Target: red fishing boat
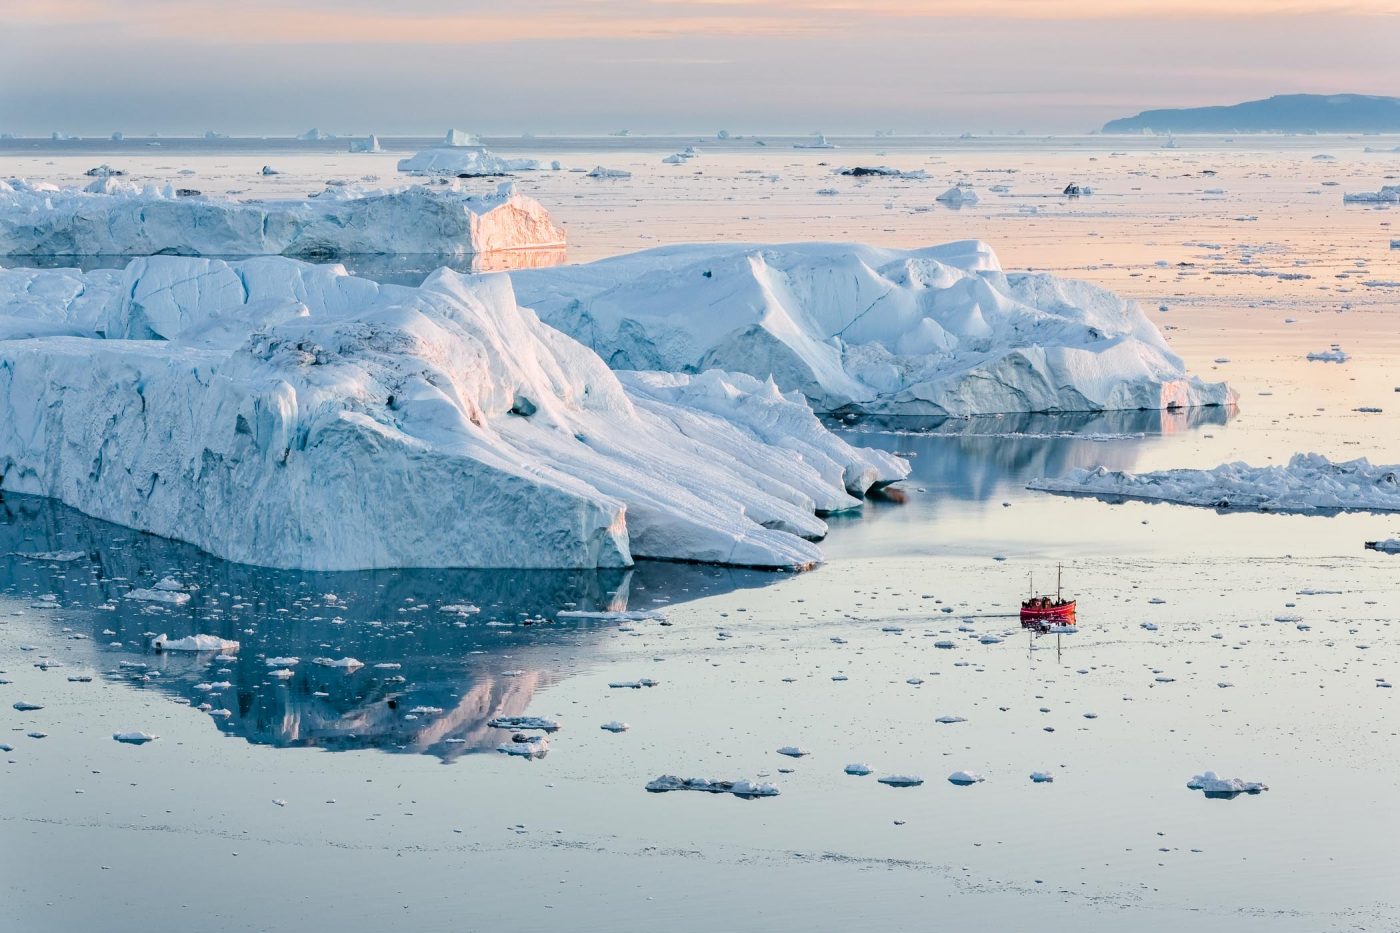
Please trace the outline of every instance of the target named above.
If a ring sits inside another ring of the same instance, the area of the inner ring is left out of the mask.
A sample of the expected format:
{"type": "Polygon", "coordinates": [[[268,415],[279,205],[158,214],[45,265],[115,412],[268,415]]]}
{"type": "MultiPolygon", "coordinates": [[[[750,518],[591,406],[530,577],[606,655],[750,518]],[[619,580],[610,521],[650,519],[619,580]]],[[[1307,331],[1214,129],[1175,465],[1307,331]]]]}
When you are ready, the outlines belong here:
{"type": "Polygon", "coordinates": [[[1057,567],[1057,592],[1053,598],[1047,595],[1035,595],[1032,576],[1029,599],[1023,600],[1020,610],[1020,619],[1023,627],[1030,628],[1046,629],[1053,626],[1075,626],[1077,601],[1072,599],[1064,599],[1062,593],[1062,567],[1057,567]]]}

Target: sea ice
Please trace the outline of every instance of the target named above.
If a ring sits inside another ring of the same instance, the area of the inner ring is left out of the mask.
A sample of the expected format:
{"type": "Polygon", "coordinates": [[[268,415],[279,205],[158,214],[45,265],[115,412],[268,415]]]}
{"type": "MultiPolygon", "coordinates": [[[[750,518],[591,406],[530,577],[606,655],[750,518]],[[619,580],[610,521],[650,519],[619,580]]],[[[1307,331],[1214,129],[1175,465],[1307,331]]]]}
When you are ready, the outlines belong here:
{"type": "Polygon", "coordinates": [[[1160,408],[1234,403],[1237,395],[1222,383],[1205,383],[1186,375],[1183,363],[1137,304],[1092,285],[1038,273],[1003,273],[990,247],[975,240],[902,251],[842,243],[668,246],[586,264],[512,272],[518,299],[546,321],[594,348],[615,369],[690,373],[716,368],[772,379],[781,391],[799,390],[822,412],[865,412],[904,415],[963,415],[1003,412],[1160,408]]]}
{"type": "Polygon", "coordinates": [[[1174,502],[1202,507],[1297,512],[1348,510],[1387,512],[1400,510],[1400,465],[1374,466],[1364,458],[1336,463],[1318,453],[1295,454],[1286,465],[1255,467],[1239,462],[1222,465],[1210,470],[1177,469],[1138,474],[1101,468],[1075,470],[1058,479],[1037,479],[1028,484],[1030,489],[1063,494],[1081,494],[1174,502]]]}
{"type": "Polygon", "coordinates": [[[501,716],[490,719],[487,724],[490,728],[516,730],[554,732],[560,729],[560,724],[556,721],[541,717],[527,716],[501,716]]]}
{"type": "Polygon", "coordinates": [[[919,786],[925,781],[921,776],[896,774],[882,776],[876,779],[878,782],[893,787],[908,787],[919,786]]]}
{"type": "Polygon", "coordinates": [[[566,236],[538,201],[520,194],[507,182],[493,195],[472,195],[456,184],[379,189],[332,185],[313,197],[258,200],[178,196],[172,187],[141,186],[103,177],[82,190],[20,180],[0,181],[0,255],[29,256],[178,255],[282,255],[322,260],[360,254],[426,254],[457,257],[503,250],[563,247],[566,236]]]}
{"type": "Polygon", "coordinates": [[[394,566],[563,567],[623,566],[640,556],[776,568],[802,568],[818,562],[826,525],[814,513],[856,507],[858,494],[908,475],[908,464],[887,454],[855,448],[828,433],[802,401],[744,374],[707,373],[693,377],[611,372],[596,355],[517,306],[509,278],[437,271],[416,289],[347,276],[345,269],[267,257],[236,262],[153,256],[131,262],[124,271],[0,270],[0,484],[2,490],[53,496],[91,515],[196,544],[221,557],[261,565],[331,570],[394,566]],[[35,294],[54,294],[42,340],[7,323],[32,320],[35,294]]]}
{"type": "Polygon", "coordinates": [[[978,773],[964,770],[958,770],[949,775],[948,782],[959,785],[969,785],[985,781],[985,777],[978,773]]]}
{"type": "MultiPolygon", "coordinates": [[[[157,651],[212,652],[237,652],[241,646],[238,641],[224,639],[220,637],[206,634],[193,635],[171,640],[168,635],[162,634],[151,639],[150,647],[157,651]]],[[[225,687],[230,685],[225,683],[225,687]]]]}
{"type": "Polygon", "coordinates": [[[1241,793],[1257,794],[1269,789],[1267,785],[1261,782],[1250,782],[1238,778],[1228,779],[1221,779],[1212,771],[1207,771],[1202,774],[1193,776],[1186,784],[1189,789],[1204,791],[1207,796],[1232,797],[1241,793]]]}
{"type": "Polygon", "coordinates": [[[648,792],[657,793],[676,791],[696,791],[712,793],[729,793],[746,798],[777,796],[780,790],[773,784],[740,780],[734,781],[693,778],[685,779],[672,775],[663,775],[649,782],[645,788],[648,792]]]}
{"type": "Polygon", "coordinates": [[[113,733],[113,739],[122,743],[140,745],[156,740],[159,736],[144,732],[138,731],[130,731],[126,732],[113,733]]]}

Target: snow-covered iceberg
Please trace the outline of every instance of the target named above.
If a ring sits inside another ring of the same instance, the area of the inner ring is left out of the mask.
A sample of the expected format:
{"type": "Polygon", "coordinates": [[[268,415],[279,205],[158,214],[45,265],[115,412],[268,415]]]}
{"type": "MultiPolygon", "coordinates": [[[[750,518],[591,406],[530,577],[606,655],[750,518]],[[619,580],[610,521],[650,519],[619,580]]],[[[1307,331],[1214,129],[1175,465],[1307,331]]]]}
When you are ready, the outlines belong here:
{"type": "Polygon", "coordinates": [[[0,181],[0,256],[82,256],[171,254],[189,256],[281,255],[320,260],[363,254],[428,254],[457,257],[501,250],[562,247],[566,237],[541,204],[504,183],[494,195],[472,195],[455,184],[379,189],[331,185],[317,195],[305,198],[246,200],[182,195],[171,187],[141,186],[106,177],[79,189],[16,180],[0,181]]]}
{"type": "Polygon", "coordinates": [[[619,566],[648,557],[779,568],[805,567],[821,559],[816,540],[827,530],[817,513],[854,507],[868,488],[907,476],[908,464],[884,453],[853,448],[828,434],[800,401],[743,375],[684,378],[630,374],[624,383],[595,354],[517,305],[508,276],[467,276],[441,269],[416,288],[378,284],[330,267],[271,256],[235,262],[162,256],[135,260],[123,271],[0,270],[0,300],[11,295],[18,311],[0,303],[0,336],[0,415],[0,490],[51,496],[96,517],[196,544],[213,554],[246,563],[323,570],[402,566],[565,567],[619,566]],[[55,295],[37,329],[34,296],[55,295]]]}
{"type": "Polygon", "coordinates": [[[548,322],[592,347],[614,368],[689,372],[718,368],[773,379],[780,389],[802,391],[818,411],[930,416],[1011,412],[1173,408],[1233,403],[1236,396],[1227,386],[1187,377],[1184,366],[1137,304],[1090,284],[1044,274],[1004,273],[990,247],[978,241],[964,241],[914,250],[887,249],[858,244],[690,245],[664,247],[583,265],[515,272],[518,299],[548,322]]]}
{"type": "Polygon", "coordinates": [[[1400,465],[1373,465],[1365,458],[1336,463],[1317,453],[1295,454],[1287,464],[1256,467],[1240,462],[1225,464],[1210,470],[1178,469],[1137,474],[1100,468],[1074,470],[1060,479],[1037,479],[1028,484],[1030,488],[1047,492],[1162,501],[1213,508],[1297,512],[1349,510],[1385,512],[1400,511],[1400,465]]]}
{"type": "Polygon", "coordinates": [[[463,177],[503,175],[521,171],[534,171],[540,168],[539,161],[532,159],[504,158],[480,146],[461,146],[457,147],[440,147],[423,150],[398,162],[398,171],[414,175],[443,175],[463,177]]]}

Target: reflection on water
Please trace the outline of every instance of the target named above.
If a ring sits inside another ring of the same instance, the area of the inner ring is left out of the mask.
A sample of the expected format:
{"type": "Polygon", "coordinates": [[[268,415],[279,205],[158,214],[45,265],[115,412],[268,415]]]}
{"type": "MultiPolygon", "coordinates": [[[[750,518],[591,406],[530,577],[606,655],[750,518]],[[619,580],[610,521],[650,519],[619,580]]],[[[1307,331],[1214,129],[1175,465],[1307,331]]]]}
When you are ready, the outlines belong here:
{"type": "Polygon", "coordinates": [[[63,628],[77,658],[62,658],[70,666],[88,663],[135,688],[160,690],[196,707],[206,703],[217,728],[255,743],[340,749],[368,747],[435,754],[448,761],[464,753],[497,747],[510,733],[485,726],[490,717],[523,714],[538,690],[570,674],[619,623],[595,620],[555,620],[560,609],[608,610],[650,608],[774,582],[782,575],[693,565],[646,563],[627,571],[505,571],[421,570],[326,573],[279,571],[221,561],[188,545],[97,521],[49,499],[11,494],[0,502],[0,593],[41,609],[56,635],[63,628]],[[213,654],[154,653],[146,645],[162,632],[173,638],[206,633],[241,642],[240,651],[223,661],[213,654]],[[168,575],[191,591],[188,604],[169,606],[125,598],[131,589],[150,586],[168,575]],[[314,658],[349,658],[364,664],[353,671],[317,665],[314,658]],[[298,658],[298,663],[269,667],[272,658],[298,658]],[[443,611],[442,607],[467,605],[480,612],[443,611]],[[289,679],[271,675],[279,668],[293,671],[289,679]]]}
{"type": "MultiPolygon", "coordinates": [[[[319,262],[332,261],[342,263],[350,273],[386,284],[417,286],[433,271],[445,267],[464,273],[485,273],[549,267],[565,264],[568,251],[562,247],[500,251],[456,257],[428,254],[360,254],[314,260],[319,262]]],[[[69,255],[45,256],[0,256],[0,268],[75,268],[85,272],[97,269],[121,269],[140,255],[79,256],[69,255]]],[[[209,255],[201,258],[231,261],[243,260],[251,257],[232,255],[209,255]]]]}
{"type": "Polygon", "coordinates": [[[845,434],[851,442],[910,454],[913,472],[909,480],[945,497],[982,502],[1002,493],[1009,486],[1020,487],[1034,478],[1060,476],[1072,469],[1103,465],[1111,469],[1132,469],[1143,446],[1155,438],[1210,426],[1222,426],[1236,413],[1234,408],[1208,407],[1169,411],[1114,411],[1055,414],[1020,414],[938,419],[889,418],[863,421],[845,434]]]}

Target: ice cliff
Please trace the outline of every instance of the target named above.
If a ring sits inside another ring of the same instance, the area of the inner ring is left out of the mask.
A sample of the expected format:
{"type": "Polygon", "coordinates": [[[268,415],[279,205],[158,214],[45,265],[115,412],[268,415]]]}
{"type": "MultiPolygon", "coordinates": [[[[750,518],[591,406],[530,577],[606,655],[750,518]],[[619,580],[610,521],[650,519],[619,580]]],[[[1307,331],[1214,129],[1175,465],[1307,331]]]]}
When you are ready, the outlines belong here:
{"type": "Polygon", "coordinates": [[[1226,385],[1193,379],[1137,304],[1090,284],[1044,274],[1004,273],[991,249],[982,242],[964,241],[914,250],[886,249],[857,244],[685,245],[653,249],[588,264],[514,273],[518,299],[550,323],[592,347],[614,368],[698,372],[712,368],[745,372],[806,395],[818,411],[928,416],[1015,412],[1157,409],[1233,403],[1235,395],[1226,385]]]}
{"type": "Polygon", "coordinates": [[[377,284],[332,267],[269,256],[237,262],[160,256],[134,260],[123,270],[0,270],[0,490],[51,496],[96,517],[195,544],[218,556],[252,564],[321,570],[408,566],[531,567],[618,566],[646,557],[782,568],[816,563],[825,526],[816,513],[855,508],[868,488],[907,476],[908,464],[882,452],[853,448],[824,430],[801,397],[742,374],[613,374],[597,355],[517,305],[508,276],[471,277],[440,269],[417,288],[377,284]]]}
{"type": "Polygon", "coordinates": [[[282,255],[321,260],[360,254],[427,254],[457,257],[491,251],[564,246],[565,235],[541,204],[503,183],[495,195],[471,195],[455,184],[379,189],[334,186],[307,198],[240,200],[200,196],[169,187],[141,186],[103,177],[82,189],[0,179],[0,256],[82,256],[171,254],[189,256],[282,255]]]}

